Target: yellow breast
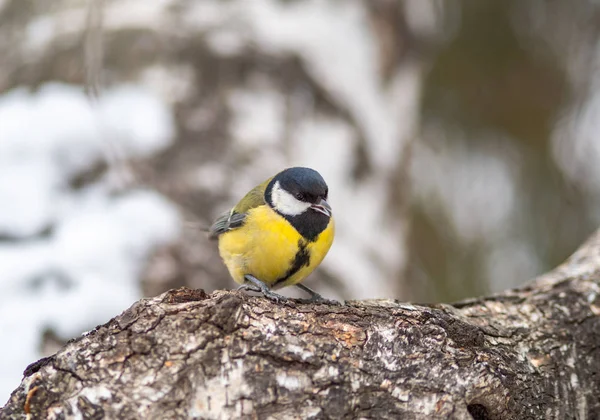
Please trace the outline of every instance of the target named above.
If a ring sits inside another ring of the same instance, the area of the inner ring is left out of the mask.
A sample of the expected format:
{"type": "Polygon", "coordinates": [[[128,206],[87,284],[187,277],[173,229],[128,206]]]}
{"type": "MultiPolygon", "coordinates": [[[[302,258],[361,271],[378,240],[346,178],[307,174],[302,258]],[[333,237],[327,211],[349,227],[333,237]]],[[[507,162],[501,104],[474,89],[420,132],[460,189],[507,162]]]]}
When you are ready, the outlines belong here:
{"type": "Polygon", "coordinates": [[[250,210],[243,226],[225,233],[219,236],[219,248],[220,254],[231,275],[236,282],[242,284],[246,274],[253,275],[271,287],[277,288],[297,284],[305,278],[320,264],[330,248],[334,238],[334,223],[332,218],[324,231],[320,233],[316,240],[312,242],[306,241],[287,220],[275,212],[268,206],[264,205],[250,210]]]}

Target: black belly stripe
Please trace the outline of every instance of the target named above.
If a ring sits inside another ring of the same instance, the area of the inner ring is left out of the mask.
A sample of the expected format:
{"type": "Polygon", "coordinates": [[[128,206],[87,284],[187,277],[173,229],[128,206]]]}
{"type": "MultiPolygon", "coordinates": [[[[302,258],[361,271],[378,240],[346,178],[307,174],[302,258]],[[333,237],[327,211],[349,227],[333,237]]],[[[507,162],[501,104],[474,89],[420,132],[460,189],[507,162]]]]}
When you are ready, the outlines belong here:
{"type": "Polygon", "coordinates": [[[310,262],[310,254],[306,247],[307,247],[307,243],[303,240],[301,238],[298,242],[298,250],[295,255],[294,259],[291,265],[283,276],[279,278],[273,283],[272,288],[284,282],[299,271],[303,266],[309,266],[310,262]]]}

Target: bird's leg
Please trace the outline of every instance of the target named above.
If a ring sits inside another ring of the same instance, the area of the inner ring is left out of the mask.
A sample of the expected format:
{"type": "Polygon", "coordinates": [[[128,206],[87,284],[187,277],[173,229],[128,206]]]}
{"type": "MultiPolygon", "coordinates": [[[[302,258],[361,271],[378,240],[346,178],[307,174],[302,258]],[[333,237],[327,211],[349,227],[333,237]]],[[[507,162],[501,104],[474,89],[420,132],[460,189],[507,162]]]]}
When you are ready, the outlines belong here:
{"type": "Polygon", "coordinates": [[[339,301],[327,299],[323,297],[318,293],[306,286],[298,282],[295,286],[306,292],[310,294],[310,299],[299,299],[304,303],[321,303],[335,305],[341,305],[339,301]]]}
{"type": "Polygon", "coordinates": [[[252,275],[245,275],[244,278],[249,283],[245,283],[237,289],[250,290],[262,293],[265,297],[277,303],[288,300],[288,298],[282,295],[272,292],[266,284],[252,275]]]}

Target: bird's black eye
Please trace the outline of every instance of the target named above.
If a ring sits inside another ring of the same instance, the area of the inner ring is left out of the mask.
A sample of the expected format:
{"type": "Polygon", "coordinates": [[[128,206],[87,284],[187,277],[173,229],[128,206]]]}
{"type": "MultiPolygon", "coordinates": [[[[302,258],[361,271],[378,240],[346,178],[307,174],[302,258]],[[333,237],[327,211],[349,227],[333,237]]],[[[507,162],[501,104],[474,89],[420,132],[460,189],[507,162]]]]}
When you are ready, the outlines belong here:
{"type": "Polygon", "coordinates": [[[295,198],[300,201],[303,201],[304,199],[305,198],[303,193],[296,193],[295,198]]]}

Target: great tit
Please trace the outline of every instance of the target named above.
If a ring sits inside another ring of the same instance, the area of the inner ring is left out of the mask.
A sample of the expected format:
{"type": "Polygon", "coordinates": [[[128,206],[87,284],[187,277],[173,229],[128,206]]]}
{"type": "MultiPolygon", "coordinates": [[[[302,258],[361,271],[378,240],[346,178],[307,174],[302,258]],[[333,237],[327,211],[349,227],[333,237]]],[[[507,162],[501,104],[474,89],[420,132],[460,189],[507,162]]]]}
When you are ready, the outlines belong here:
{"type": "Polygon", "coordinates": [[[235,207],[218,218],[209,229],[209,238],[219,239],[219,252],[233,279],[242,286],[238,288],[260,292],[271,300],[278,301],[288,299],[270,290],[293,285],[309,293],[311,302],[331,302],[301,283],[322,261],[332,245],[334,234],[334,222],[331,208],[327,201],[328,187],[321,175],[313,169],[301,167],[293,167],[284,170],[248,192],[235,207]]]}

